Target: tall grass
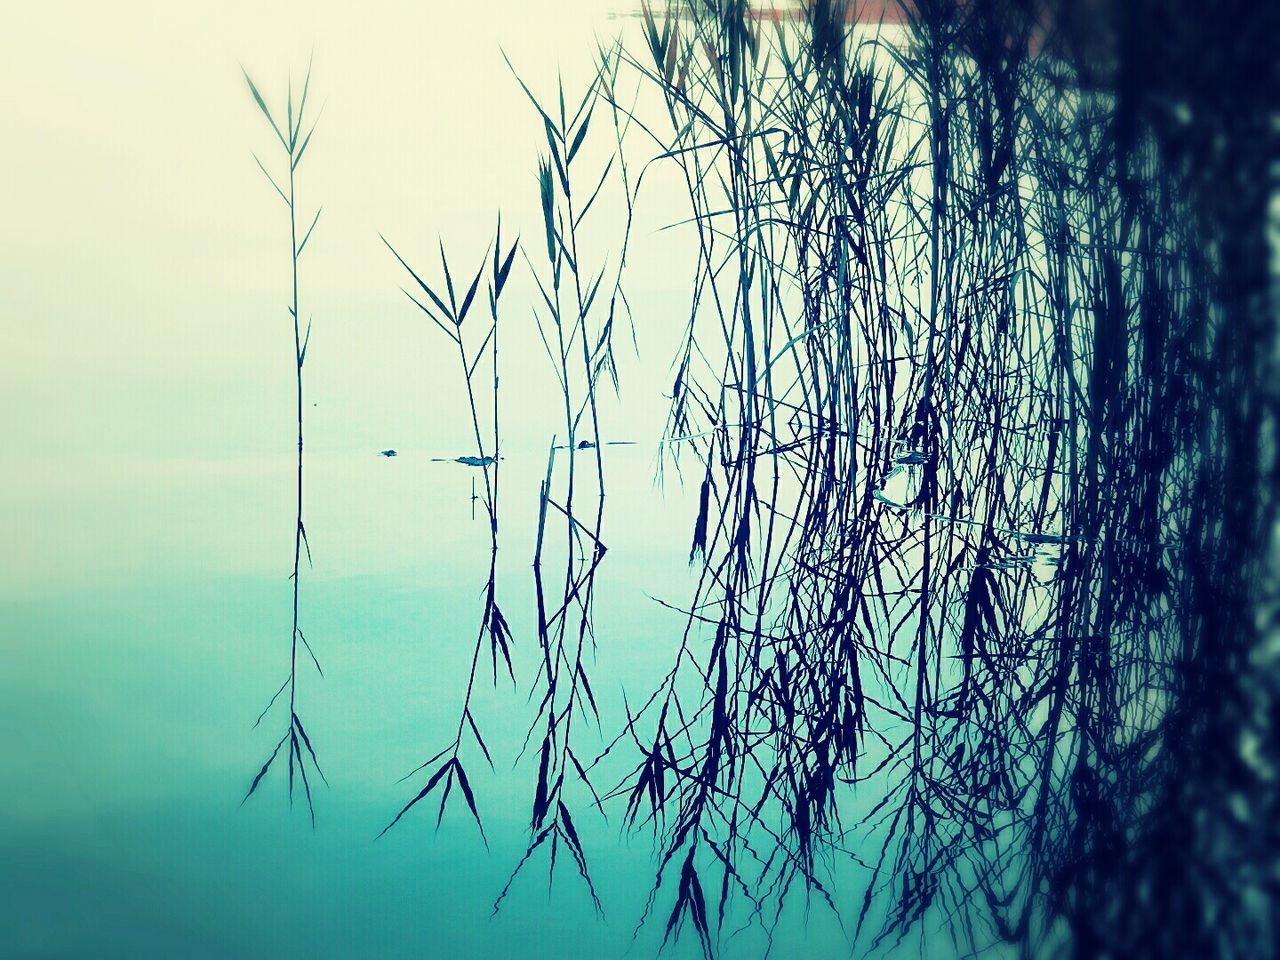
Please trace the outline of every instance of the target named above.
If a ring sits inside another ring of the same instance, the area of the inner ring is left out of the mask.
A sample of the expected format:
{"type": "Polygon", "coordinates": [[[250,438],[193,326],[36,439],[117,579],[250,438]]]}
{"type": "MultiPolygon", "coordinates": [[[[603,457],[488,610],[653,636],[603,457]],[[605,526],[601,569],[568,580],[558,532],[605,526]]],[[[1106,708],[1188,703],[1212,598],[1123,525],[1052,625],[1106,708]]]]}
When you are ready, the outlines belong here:
{"type": "Polygon", "coordinates": [[[296,511],[293,552],[290,656],[287,676],[255,722],[255,728],[269,713],[277,701],[287,692],[288,717],[285,732],[253,779],[244,799],[253,795],[279,757],[281,749],[286,749],[289,797],[293,801],[296,774],[300,782],[313,826],[315,813],[308,765],[324,781],[314,748],[298,713],[299,649],[300,643],[318,674],[324,675],[300,624],[300,579],[304,549],[309,565],[311,558],[304,520],[304,366],[312,321],[302,324],[299,273],[300,261],[320,217],[320,207],[308,221],[300,212],[297,191],[297,173],[315,131],[316,120],[307,112],[311,70],[309,65],[295,109],[291,80],[287,93],[283,128],[277,121],[247,71],[244,77],[254,100],[274,136],[286,173],[275,177],[255,154],[256,164],[286,208],[289,230],[290,278],[289,312],[294,334],[294,348],[291,364],[296,385],[297,454],[296,465],[296,511]]]}
{"type": "Polygon", "coordinates": [[[560,846],[565,847],[597,910],[602,909],[574,817],[576,792],[598,807],[601,802],[590,773],[590,758],[576,742],[579,725],[602,722],[589,674],[596,641],[594,610],[596,577],[607,551],[604,535],[606,438],[598,404],[600,384],[609,377],[617,388],[614,342],[616,325],[627,308],[621,286],[630,229],[631,194],[623,160],[619,162],[628,213],[613,260],[584,240],[584,228],[619,157],[610,158],[599,171],[584,172],[583,146],[601,140],[601,130],[613,134],[609,146],[620,145],[623,133],[616,113],[601,105],[618,68],[617,48],[601,48],[596,74],[579,95],[567,94],[561,79],[553,103],[545,105],[516,74],[516,79],[543,125],[546,151],[538,160],[537,179],[545,245],[524,259],[540,296],[533,315],[562,400],[561,445],[551,438],[546,475],[538,495],[537,531],[532,565],[541,666],[531,694],[539,703],[521,752],[537,753],[537,775],[530,818],[530,839],[523,856],[494,903],[496,912],[522,868],[545,845],[552,879],[560,846]],[[553,572],[557,557],[563,571],[562,578],[553,572]]]}
{"type": "Polygon", "coordinates": [[[1034,956],[1067,938],[1077,956],[1098,956],[1124,919],[1098,875],[1115,876],[1127,840],[1147,824],[1182,712],[1201,709],[1178,681],[1204,603],[1188,595],[1204,568],[1177,549],[1203,536],[1204,482],[1194,476],[1211,389],[1197,390],[1199,341],[1228,322],[1213,302],[1214,266],[1198,254],[1194,199],[1150,132],[1128,129],[1112,95],[1090,89],[1071,61],[1045,53],[1044,22],[1027,8],[920,3],[908,7],[904,30],[849,29],[855,5],[815,1],[794,21],[763,22],[745,2],[672,3],[662,16],[643,10],[643,47],[627,63],[664,96],[671,134],[655,148],[684,175],[698,246],[690,318],[673,389],[669,446],[699,458],[703,476],[690,553],[700,573],[671,673],[627,726],[640,751],[632,779],[618,787],[632,821],[662,828],[656,889],[678,872],[667,934],[689,921],[708,954],[734,897],[768,929],[798,886],[838,910],[831,882],[852,867],[865,888],[851,929],[873,946],[893,943],[933,914],[964,951],[1006,939],[1034,956]]]}
{"type": "MultiPolygon", "coordinates": [[[[519,80],[546,133],[537,176],[544,243],[518,247],[539,294],[534,314],[563,406],[539,492],[533,568],[539,665],[525,750],[537,759],[527,846],[495,907],[536,852],[565,847],[599,908],[576,818],[586,806],[620,806],[628,826],[654,834],[657,865],[640,923],[657,916],[667,941],[688,929],[709,957],[738,923],[773,933],[789,905],[818,903],[835,915],[859,951],[889,948],[926,929],[966,956],[1002,942],[1026,956],[1169,956],[1188,944],[1204,956],[1266,955],[1275,837],[1230,825],[1232,804],[1274,810],[1275,787],[1232,745],[1242,729],[1262,741],[1275,700],[1255,679],[1268,628],[1257,621],[1275,515],[1274,398],[1258,388],[1275,375],[1274,330],[1264,320],[1259,246],[1237,231],[1262,222],[1256,185],[1225,198],[1198,169],[1168,104],[1133,97],[1133,78],[1074,56],[1073,20],[1057,5],[916,2],[893,8],[892,24],[860,23],[859,4],[830,0],[762,12],[743,0],[672,0],[662,11],[642,6],[636,33],[604,50],[586,91],[541,99],[519,80]],[[699,497],[689,532],[690,596],[665,601],[685,614],[679,636],[653,635],[672,662],[653,690],[628,692],[622,729],[605,729],[588,665],[602,629],[592,606],[605,553],[606,432],[599,390],[619,381],[613,355],[635,207],[646,170],[668,166],[683,186],[694,249],[660,461],[696,478],[699,497]],[[627,210],[612,259],[582,229],[612,177],[627,210]],[[583,149],[605,129],[613,158],[584,174],[583,149]],[[586,725],[600,727],[604,751],[583,747],[586,725]],[[617,783],[601,782],[610,762],[629,771],[617,783]],[[644,139],[643,167],[634,177],[634,139],[644,139]]],[[[470,704],[484,643],[512,676],[509,630],[497,604],[497,303],[516,253],[492,245],[489,332],[473,347],[462,336],[485,266],[459,301],[441,245],[442,281],[408,294],[457,347],[493,540],[488,586],[456,733],[392,824],[437,789],[442,813],[454,782],[481,822],[460,751],[472,742],[492,762],[470,704]],[[492,429],[482,425],[475,369],[493,362],[492,429]]],[[[1216,101],[1194,124],[1255,132],[1260,109],[1216,101]]]]}
{"type": "Polygon", "coordinates": [[[452,741],[403,779],[433,767],[423,786],[381,831],[383,835],[415,806],[440,788],[437,824],[442,821],[453,784],[457,784],[483,838],[485,829],[461,754],[464,738],[468,738],[492,768],[493,760],[471,707],[482,651],[488,639],[494,684],[498,679],[499,657],[514,682],[510,647],[512,635],[498,602],[496,569],[499,544],[499,517],[498,506],[500,455],[498,350],[499,346],[499,305],[519,244],[516,240],[504,254],[500,218],[496,236],[459,300],[442,241],[439,249],[444,284],[433,289],[384,238],[384,243],[413,279],[419,293],[404,290],[405,295],[456,347],[475,446],[474,457],[457,458],[481,471],[484,489],[483,501],[490,534],[490,554],[484,602],[458,721],[452,741]],[[477,303],[476,297],[492,252],[487,288],[490,324],[478,344],[468,347],[463,327],[477,303]],[[485,361],[491,372],[491,416],[482,421],[477,371],[485,361]]]}

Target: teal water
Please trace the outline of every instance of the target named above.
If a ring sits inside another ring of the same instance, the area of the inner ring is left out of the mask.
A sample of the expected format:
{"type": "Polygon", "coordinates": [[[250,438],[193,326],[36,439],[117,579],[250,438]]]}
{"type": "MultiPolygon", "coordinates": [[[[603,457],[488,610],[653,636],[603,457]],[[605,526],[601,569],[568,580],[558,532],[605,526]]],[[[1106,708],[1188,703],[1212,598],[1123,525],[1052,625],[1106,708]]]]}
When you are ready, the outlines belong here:
{"type": "MultiPolygon", "coordinates": [[[[529,760],[510,768],[532,708],[520,689],[484,693],[478,712],[498,763],[498,773],[472,773],[490,840],[488,851],[458,804],[436,832],[433,811],[419,809],[381,840],[373,839],[408,794],[395,780],[435,750],[455,717],[478,600],[472,576],[484,559],[466,543],[440,546],[416,571],[346,575],[332,567],[317,535],[317,568],[304,583],[304,619],[327,675],[303,675],[301,708],[332,786],[318,791],[314,833],[302,808],[289,809],[278,770],[243,808],[238,800],[275,736],[278,714],[249,729],[285,664],[289,601],[285,577],[151,570],[146,578],[10,601],[2,608],[11,666],[0,682],[7,756],[0,802],[0,911],[10,956],[22,957],[351,957],[355,956],[602,957],[655,955],[661,919],[631,940],[652,876],[651,841],[588,815],[581,827],[606,911],[597,917],[566,860],[549,891],[545,857],[530,864],[497,917],[489,909],[525,842],[533,776],[529,760]]],[[[597,625],[602,639],[596,677],[640,686],[657,667],[679,624],[644,595],[675,557],[619,542],[617,562],[603,578],[597,625]]],[[[840,932],[815,911],[802,955],[842,955],[840,932]]],[[[528,592],[527,559],[521,556],[502,571],[513,600],[528,592]]],[[[522,679],[530,675],[527,617],[513,617],[522,679]]],[[[367,458],[383,474],[409,466],[367,458]]],[[[688,940],[667,955],[694,956],[688,940]]],[[[618,717],[613,695],[604,700],[606,716],[618,717]]]]}

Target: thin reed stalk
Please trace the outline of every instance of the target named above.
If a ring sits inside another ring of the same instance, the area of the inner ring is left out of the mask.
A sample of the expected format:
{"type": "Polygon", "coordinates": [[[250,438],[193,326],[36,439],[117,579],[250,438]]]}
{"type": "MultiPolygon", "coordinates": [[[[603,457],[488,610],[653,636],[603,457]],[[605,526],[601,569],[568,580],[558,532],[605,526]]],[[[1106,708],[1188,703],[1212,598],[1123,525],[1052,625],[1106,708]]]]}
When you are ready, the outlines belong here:
{"type": "Polygon", "coordinates": [[[243,800],[253,795],[286,745],[290,805],[293,801],[296,772],[301,782],[312,826],[316,817],[307,763],[322,781],[326,780],[298,711],[299,647],[300,643],[320,676],[324,674],[300,624],[300,579],[304,549],[308,563],[312,562],[304,519],[304,366],[311,329],[311,319],[302,327],[299,271],[301,258],[321,215],[319,207],[309,221],[299,217],[296,174],[310,143],[318,119],[307,112],[311,70],[309,64],[295,112],[291,80],[288,88],[283,130],[277,122],[252,79],[244,73],[251,95],[274,135],[288,169],[283,188],[255,153],[255,162],[287,209],[290,243],[290,314],[294,335],[293,370],[295,382],[297,437],[296,480],[296,509],[292,574],[291,633],[288,675],[255,722],[255,727],[265,718],[281,695],[287,693],[289,719],[285,732],[252,781],[243,800]]]}

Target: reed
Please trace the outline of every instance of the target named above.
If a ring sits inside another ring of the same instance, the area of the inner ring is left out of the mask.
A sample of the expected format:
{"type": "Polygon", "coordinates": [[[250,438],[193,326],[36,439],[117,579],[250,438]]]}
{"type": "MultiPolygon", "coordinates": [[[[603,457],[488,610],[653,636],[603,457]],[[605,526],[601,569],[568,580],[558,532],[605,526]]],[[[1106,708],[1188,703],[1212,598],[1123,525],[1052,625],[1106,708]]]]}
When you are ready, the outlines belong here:
{"type": "MultiPolygon", "coordinates": [[[[665,943],[688,929],[711,957],[734,924],[757,925],[771,942],[782,912],[799,897],[832,910],[858,950],[887,950],[927,928],[966,956],[999,944],[1028,956],[1266,956],[1274,837],[1229,825],[1231,797],[1255,810],[1275,810],[1275,786],[1227,745],[1243,730],[1262,742],[1275,690],[1258,679],[1268,630],[1260,616],[1275,516],[1274,398],[1258,388],[1275,376],[1275,329],[1266,322],[1262,254],[1232,230],[1265,221],[1258,187],[1223,196],[1189,156],[1173,121],[1072,53],[1071,20],[1058,5],[904,2],[884,24],[859,22],[859,4],[821,0],[767,15],[743,0],[675,0],[639,15],[637,34],[601,50],[598,73],[580,96],[539,98],[517,77],[546,134],[537,176],[545,249],[492,244],[489,333],[463,338],[485,264],[459,300],[441,244],[442,284],[429,285],[393,250],[418,287],[407,294],[457,348],[475,444],[492,547],[484,604],[454,739],[422,766],[427,781],[386,828],[439,789],[439,818],[455,782],[481,825],[461,751],[472,744],[492,763],[471,704],[484,644],[514,679],[508,625],[498,606],[498,302],[518,248],[538,291],[535,318],[563,406],[539,493],[533,565],[539,668],[531,683],[536,712],[523,748],[538,757],[527,846],[494,907],[538,851],[566,849],[600,909],[576,820],[583,806],[620,807],[630,829],[653,831],[657,868],[639,923],[661,916],[665,943]],[[598,399],[606,379],[619,389],[613,336],[630,309],[624,290],[632,219],[647,170],[672,167],[684,186],[695,253],[659,463],[694,475],[700,496],[690,527],[691,594],[661,601],[685,614],[680,635],[650,638],[671,651],[671,666],[653,690],[627,693],[621,728],[605,730],[588,665],[601,635],[592,604],[604,555],[608,436],[598,399]],[[612,182],[627,211],[612,259],[582,227],[612,182]],[[492,424],[482,415],[477,365],[493,363],[492,424]],[[613,157],[587,176],[582,157],[609,130],[613,157]],[[589,723],[605,738],[594,758],[581,743],[589,723]],[[631,83],[661,107],[642,116],[631,83]],[[605,784],[610,761],[628,772],[605,784]]],[[[315,757],[295,712],[298,565],[304,543],[299,399],[299,504],[289,730],[252,784],[251,794],[288,740],[290,773],[315,757]]],[[[1223,142],[1258,125],[1262,107],[1217,104],[1195,121],[1223,142]]],[[[251,86],[290,160],[290,224],[300,116],[284,136],[251,86]]],[[[298,336],[298,398],[306,337],[298,336]]]]}
{"type": "Polygon", "coordinates": [[[600,139],[600,129],[612,130],[610,145],[620,146],[624,133],[616,111],[610,114],[611,128],[596,113],[617,75],[619,47],[601,48],[596,73],[581,95],[567,101],[563,81],[559,81],[554,104],[544,105],[515,72],[516,80],[543,123],[547,152],[538,162],[537,179],[546,249],[524,259],[541,298],[533,313],[561,398],[564,445],[551,439],[546,476],[538,495],[536,539],[532,564],[541,668],[531,694],[539,703],[521,753],[533,747],[539,760],[526,851],[493,905],[496,913],[521,870],[541,847],[549,847],[548,870],[552,880],[559,847],[566,847],[597,911],[602,910],[574,817],[574,787],[599,808],[601,801],[580,748],[575,751],[577,724],[602,722],[590,678],[590,661],[595,645],[594,602],[596,578],[607,551],[604,536],[606,438],[599,408],[599,385],[607,376],[618,386],[613,339],[620,312],[627,309],[622,287],[630,231],[633,196],[620,154],[609,159],[598,173],[583,174],[583,147],[600,139]],[[584,240],[584,227],[618,160],[628,217],[622,228],[618,254],[612,260],[584,240]],[[558,552],[564,579],[553,581],[549,572],[558,552]],[[579,463],[590,459],[588,471],[579,463]]]}
{"type": "Polygon", "coordinates": [[[674,382],[668,448],[700,460],[703,478],[690,555],[700,574],[671,673],[627,724],[640,751],[632,777],[609,794],[626,800],[629,819],[661,829],[655,896],[678,873],[667,935],[689,920],[708,955],[735,897],[769,930],[797,886],[835,909],[834,880],[861,863],[864,891],[852,929],[874,947],[892,945],[933,914],[962,951],[1010,940],[1035,956],[1066,940],[1078,956],[1097,956],[1123,921],[1109,900],[1118,882],[1092,886],[1087,878],[1122,862],[1125,839],[1143,828],[1159,775],[1147,764],[1191,703],[1172,693],[1197,602],[1183,594],[1196,575],[1174,558],[1210,507],[1195,492],[1193,427],[1208,396],[1174,386],[1195,374],[1193,342],[1218,325],[1210,268],[1194,251],[1197,215],[1152,136],[1123,131],[1114,98],[1090,89],[1069,59],[1030,55],[1039,20],[1013,8],[914,3],[901,30],[851,30],[852,4],[815,1],[793,22],[765,23],[747,3],[707,0],[644,11],[640,51],[626,62],[664,96],[671,132],[655,155],[684,174],[698,246],[688,327],[674,382]]]}
{"type": "Polygon", "coordinates": [[[501,456],[499,420],[499,306],[520,241],[513,242],[504,254],[500,216],[495,237],[460,300],[456,293],[443,242],[439,243],[443,284],[433,289],[403,258],[384,237],[383,242],[416,283],[419,294],[403,289],[406,296],[456,347],[475,446],[475,456],[457,459],[481,471],[490,538],[488,577],[483,593],[484,601],[458,722],[451,742],[402,779],[407,779],[428,768],[433,768],[424,785],[380,832],[381,837],[416,805],[440,788],[437,825],[442,821],[453,784],[457,784],[487,846],[483,824],[461,754],[465,738],[469,737],[492,769],[493,760],[472,709],[481,653],[488,639],[492,665],[493,683],[497,683],[500,657],[514,683],[511,655],[511,631],[498,603],[496,570],[499,545],[499,475],[501,456]],[[486,267],[490,267],[487,288],[490,324],[477,345],[467,346],[464,324],[472,314],[486,267]],[[491,372],[491,416],[482,420],[477,372],[483,361],[491,372]]]}
{"type": "Polygon", "coordinates": [[[296,774],[301,783],[313,827],[316,819],[308,766],[325,782],[325,776],[298,712],[299,648],[300,643],[320,677],[324,673],[300,625],[300,577],[304,550],[309,565],[312,561],[304,520],[304,366],[311,329],[311,318],[302,326],[299,271],[301,259],[319,219],[322,207],[308,220],[301,214],[297,192],[297,173],[315,131],[318,116],[308,112],[311,69],[308,65],[295,111],[291,80],[288,86],[283,128],[277,121],[248,73],[243,73],[251,95],[274,136],[286,174],[278,179],[255,154],[255,162],[286,208],[289,230],[290,276],[290,300],[288,310],[294,332],[294,350],[291,364],[296,385],[297,452],[296,465],[296,510],[292,574],[291,632],[288,674],[255,722],[255,728],[270,712],[273,706],[286,692],[289,716],[284,733],[253,779],[243,800],[253,795],[280,756],[281,749],[285,749],[289,798],[292,806],[296,774]]]}

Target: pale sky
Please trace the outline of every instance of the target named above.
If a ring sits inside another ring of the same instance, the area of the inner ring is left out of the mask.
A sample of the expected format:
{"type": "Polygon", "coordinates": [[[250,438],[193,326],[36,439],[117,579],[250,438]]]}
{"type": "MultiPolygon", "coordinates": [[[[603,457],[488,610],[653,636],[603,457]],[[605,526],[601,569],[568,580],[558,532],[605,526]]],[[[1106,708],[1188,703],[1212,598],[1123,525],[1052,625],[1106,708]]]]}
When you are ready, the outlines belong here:
{"type": "MultiPolygon", "coordinates": [[[[571,92],[587,76],[597,44],[635,22],[608,17],[606,4],[572,0],[548,8],[507,0],[481,5],[436,3],[28,3],[9,12],[0,47],[0,83],[10,92],[0,110],[7,148],[0,153],[0,320],[5,346],[0,391],[0,524],[12,545],[1,572],[15,589],[63,576],[127,575],[165,551],[235,567],[246,562],[233,543],[218,548],[219,510],[275,510],[260,499],[290,447],[292,333],[287,314],[287,226],[280,203],[253,163],[254,150],[272,167],[272,137],[245,88],[240,63],[279,110],[290,68],[297,81],[314,51],[313,103],[324,103],[324,116],[299,176],[300,206],[325,210],[303,264],[303,310],[315,323],[308,359],[309,448],[318,469],[392,445],[427,456],[455,452],[457,371],[444,343],[401,296],[402,273],[378,240],[379,231],[434,274],[437,238],[443,235],[459,273],[475,268],[501,206],[508,235],[540,231],[534,171],[543,137],[539,122],[501,58],[503,49],[533,88],[551,95],[558,65],[571,92]]],[[[682,213],[654,189],[636,227],[632,295],[644,315],[639,336],[647,363],[629,374],[635,386],[627,417],[644,433],[661,429],[661,385],[679,333],[672,311],[688,289],[677,239],[656,229],[682,213]]],[[[531,317],[532,289],[519,266],[506,317],[510,438],[541,450],[555,424],[548,369],[531,317]]],[[[606,256],[616,252],[616,216],[602,220],[598,249],[606,256]]]]}

